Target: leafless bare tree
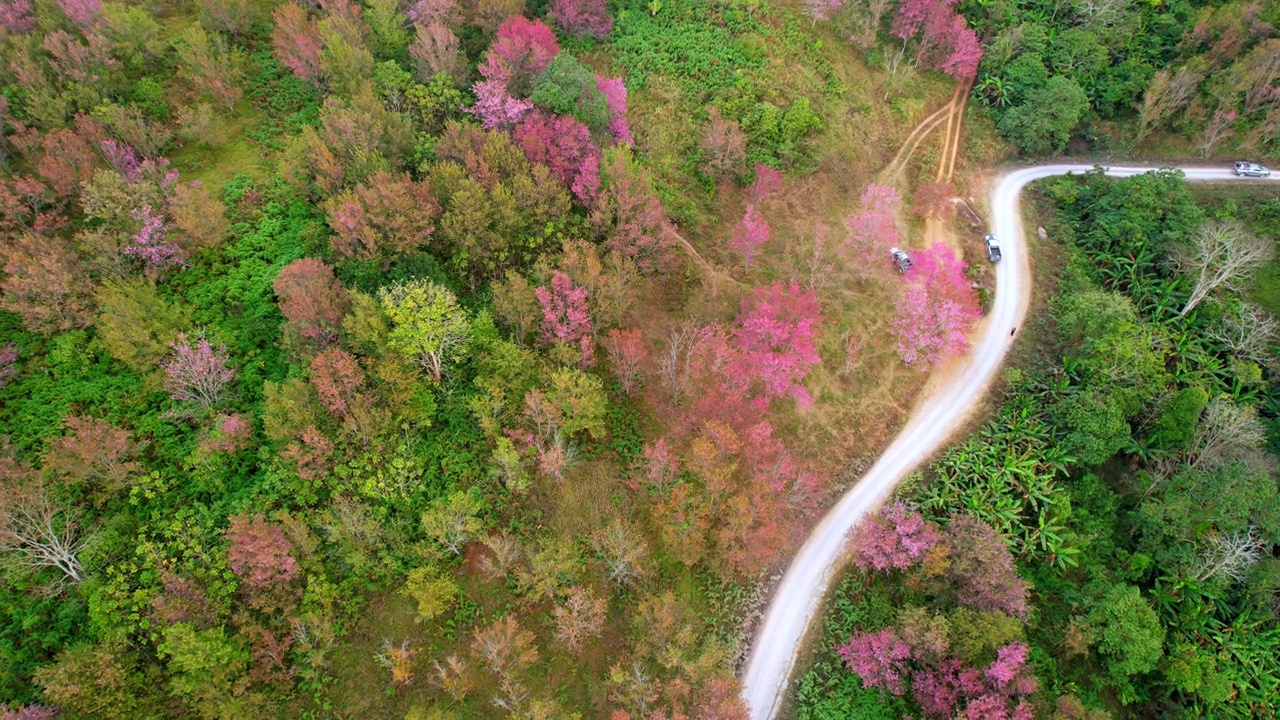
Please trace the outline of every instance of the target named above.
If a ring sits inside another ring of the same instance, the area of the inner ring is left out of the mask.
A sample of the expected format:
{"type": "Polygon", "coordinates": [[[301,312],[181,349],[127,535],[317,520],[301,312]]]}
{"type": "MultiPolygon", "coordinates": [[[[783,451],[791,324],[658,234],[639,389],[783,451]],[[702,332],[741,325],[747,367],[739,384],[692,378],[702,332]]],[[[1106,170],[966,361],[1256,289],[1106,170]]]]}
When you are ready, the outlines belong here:
{"type": "Polygon", "coordinates": [[[58,503],[44,486],[34,485],[0,489],[0,551],[16,564],[30,569],[57,568],[68,582],[79,583],[86,577],[78,556],[87,543],[69,509],[58,503]]]}
{"type": "Polygon", "coordinates": [[[1186,457],[1187,466],[1194,469],[1212,470],[1230,463],[1239,454],[1258,448],[1266,442],[1266,433],[1255,408],[1236,404],[1224,395],[1211,400],[1201,416],[1195,430],[1192,443],[1186,457]]]}
{"type": "Polygon", "coordinates": [[[504,533],[486,537],[483,542],[489,553],[481,560],[480,565],[483,572],[492,579],[498,579],[507,577],[521,557],[521,546],[512,536],[504,533]]]}
{"type": "Polygon", "coordinates": [[[1201,546],[1198,551],[1199,566],[1195,574],[1195,580],[1202,582],[1216,576],[1224,575],[1238,582],[1244,580],[1250,567],[1263,557],[1268,549],[1268,544],[1258,534],[1255,528],[1250,526],[1247,530],[1228,534],[1216,534],[1201,546]]]}
{"type": "Polygon", "coordinates": [[[1191,248],[1175,259],[1181,269],[1196,276],[1195,288],[1180,314],[1184,316],[1193,309],[1211,292],[1220,287],[1232,289],[1249,280],[1257,269],[1271,260],[1274,255],[1272,244],[1245,231],[1237,222],[1209,222],[1198,229],[1193,238],[1191,248]]]}
{"type": "Polygon", "coordinates": [[[707,335],[709,331],[692,320],[688,320],[672,330],[667,339],[667,344],[659,357],[659,374],[663,383],[672,394],[673,399],[682,396],[687,385],[696,347],[707,335]]]}
{"type": "Polygon", "coordinates": [[[1139,110],[1139,122],[1137,139],[1141,139],[1151,132],[1158,123],[1184,107],[1193,95],[1203,76],[1199,69],[1188,66],[1181,68],[1174,72],[1167,69],[1158,71],[1148,86],[1139,110]]]}
{"type": "Polygon", "coordinates": [[[649,550],[642,535],[632,525],[616,518],[608,527],[598,532],[593,539],[593,544],[608,569],[610,580],[621,586],[629,584],[644,574],[643,562],[648,558],[649,550]]]}
{"type": "Polygon", "coordinates": [[[1275,340],[1280,327],[1280,321],[1258,306],[1245,302],[1234,310],[1224,314],[1220,323],[1208,331],[1209,335],[1225,345],[1236,357],[1263,365],[1267,364],[1273,359],[1269,347],[1275,340]]]}

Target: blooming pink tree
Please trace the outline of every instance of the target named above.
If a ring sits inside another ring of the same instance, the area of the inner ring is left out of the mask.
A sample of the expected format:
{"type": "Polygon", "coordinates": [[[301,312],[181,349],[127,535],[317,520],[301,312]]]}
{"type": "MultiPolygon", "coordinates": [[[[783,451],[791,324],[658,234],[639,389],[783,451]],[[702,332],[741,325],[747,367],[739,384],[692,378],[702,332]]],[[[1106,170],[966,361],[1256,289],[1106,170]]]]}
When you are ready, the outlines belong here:
{"type": "Polygon", "coordinates": [[[666,492],[677,479],[680,465],[678,456],[668,440],[664,437],[651,444],[644,444],[641,457],[637,459],[634,467],[651,490],[655,491],[659,495],[665,496],[666,492]]]}
{"type": "Polygon", "coordinates": [[[15,34],[25,34],[34,28],[36,20],[34,5],[31,0],[0,0],[0,26],[15,34]]]}
{"type": "Polygon", "coordinates": [[[940,720],[952,718],[956,707],[960,702],[983,694],[986,689],[982,672],[966,666],[955,658],[946,658],[938,666],[922,669],[916,673],[912,682],[913,696],[926,716],[940,720]]]}
{"type": "Polygon", "coordinates": [[[742,256],[745,269],[749,270],[762,246],[767,243],[771,235],[770,227],[754,203],[748,205],[742,219],[735,225],[728,248],[742,256]]]}
{"type": "Polygon", "coordinates": [[[58,5],[66,16],[79,27],[86,30],[97,23],[101,13],[102,5],[101,0],[58,0],[58,5]]]}
{"type": "Polygon", "coordinates": [[[950,26],[943,37],[937,41],[940,49],[933,64],[934,68],[957,79],[975,78],[982,55],[981,47],[977,35],[962,15],[953,12],[950,19],[950,26]]]}
{"type": "Polygon", "coordinates": [[[229,541],[228,558],[232,570],[242,582],[242,589],[249,597],[251,605],[261,608],[271,607],[282,594],[289,595],[287,588],[301,570],[292,554],[293,548],[282,527],[266,521],[264,515],[258,514],[251,518],[244,515],[233,516],[225,535],[229,541]]]}
{"type": "Polygon", "coordinates": [[[127,184],[136,184],[143,179],[141,171],[141,161],[134,149],[126,144],[109,139],[105,139],[98,143],[104,160],[123,177],[127,184]]]}
{"type": "Polygon", "coordinates": [[[609,332],[603,343],[623,392],[630,396],[638,385],[641,367],[648,357],[648,350],[638,329],[623,330],[615,328],[609,332]]]}
{"type": "Polygon", "coordinates": [[[746,194],[747,202],[751,204],[756,204],[780,190],[782,185],[782,175],[780,171],[758,162],[755,167],[754,179],[746,194]]]}
{"type": "Polygon", "coordinates": [[[901,198],[896,188],[873,183],[864,190],[860,203],[861,208],[859,214],[846,216],[844,222],[846,232],[845,243],[854,256],[854,266],[865,279],[873,268],[882,263],[887,254],[888,249],[898,243],[897,218],[901,208],[901,198]]]}
{"type": "Polygon", "coordinates": [[[574,286],[569,276],[562,272],[556,271],[549,286],[543,286],[535,289],[535,296],[542,310],[543,318],[541,327],[544,339],[553,344],[577,345],[581,353],[581,362],[583,366],[591,364],[594,356],[594,337],[585,288],[574,286]]]}
{"type": "Polygon", "coordinates": [[[196,335],[194,345],[185,333],[179,333],[176,340],[170,345],[174,355],[160,364],[166,376],[164,386],[174,401],[192,403],[203,411],[219,403],[234,379],[234,371],[227,366],[229,358],[225,345],[215,347],[201,334],[196,335]]]}
{"type": "Polygon", "coordinates": [[[134,219],[140,223],[140,228],[131,238],[131,243],[123,249],[124,254],[140,258],[149,272],[159,272],[171,267],[187,267],[181,249],[167,239],[168,229],[162,214],[154,213],[150,205],[146,205],[134,212],[134,219]]]}
{"type": "Polygon", "coordinates": [[[276,7],[273,13],[272,44],[276,58],[299,78],[309,83],[319,84],[322,75],[320,62],[323,46],[317,21],[309,17],[306,9],[293,2],[288,2],[276,7]]]}
{"type": "Polygon", "coordinates": [[[819,20],[823,21],[827,20],[844,5],[844,0],[804,0],[805,13],[811,16],[815,22],[819,20]]]}
{"type": "Polygon", "coordinates": [[[629,128],[629,124],[627,116],[627,91],[622,78],[607,78],[596,75],[597,87],[605,97],[609,110],[610,117],[609,128],[613,140],[617,143],[628,145],[634,144],[629,128]]]}
{"type": "Polygon", "coordinates": [[[821,318],[821,305],[815,294],[794,283],[787,285],[777,282],[765,288],[758,288],[742,303],[739,328],[736,335],[736,344],[743,353],[749,371],[762,381],[767,396],[791,395],[803,408],[811,405],[811,398],[801,383],[811,368],[820,362],[815,343],[817,328],[821,318]]]}
{"type": "Polygon", "coordinates": [[[0,346],[0,388],[4,387],[18,372],[19,367],[17,363],[19,356],[19,351],[17,345],[11,341],[0,346]]]}
{"type": "Polygon", "coordinates": [[[915,255],[915,266],[903,279],[911,284],[895,307],[895,317],[891,324],[891,332],[897,339],[897,350],[904,363],[911,366],[919,363],[934,364],[951,355],[963,352],[969,347],[966,334],[980,314],[976,296],[964,274],[966,266],[941,242],[915,255]]]}
{"type": "Polygon", "coordinates": [[[455,15],[458,11],[456,0],[416,0],[408,4],[407,15],[411,22],[425,25],[433,23],[438,23],[448,26],[454,19],[455,15]]]}
{"type": "Polygon", "coordinates": [[[854,552],[853,562],[862,569],[881,571],[892,569],[904,570],[922,561],[928,552],[937,544],[941,537],[937,528],[919,514],[908,510],[902,502],[895,502],[862,522],[851,534],[850,543],[854,552]]]}
{"type": "Polygon", "coordinates": [[[504,82],[496,80],[487,80],[475,84],[472,89],[478,100],[467,111],[478,118],[485,129],[499,129],[508,128],[519,123],[534,107],[531,100],[514,98],[508,91],[504,82]]]}
{"type": "Polygon", "coordinates": [[[549,10],[549,14],[558,26],[570,35],[581,38],[607,39],[612,29],[613,23],[605,0],[552,0],[549,10]]]}
{"type": "Polygon", "coordinates": [[[342,321],[350,306],[348,293],[336,278],[332,269],[317,258],[301,258],[284,267],[273,281],[272,287],[277,296],[280,310],[288,322],[285,329],[287,337],[300,344],[322,346],[336,342],[340,336],[342,321]]]}
{"type": "Polygon", "coordinates": [[[541,21],[530,20],[520,15],[513,15],[502,23],[497,32],[496,38],[479,70],[485,80],[500,82],[513,96],[525,97],[532,89],[533,80],[544,70],[559,51],[559,46],[553,31],[541,21]]]}
{"type": "Polygon", "coordinates": [[[898,697],[905,693],[911,649],[907,643],[901,639],[896,630],[890,627],[875,632],[854,634],[846,644],[835,650],[852,672],[858,675],[865,687],[883,690],[898,697]]]}

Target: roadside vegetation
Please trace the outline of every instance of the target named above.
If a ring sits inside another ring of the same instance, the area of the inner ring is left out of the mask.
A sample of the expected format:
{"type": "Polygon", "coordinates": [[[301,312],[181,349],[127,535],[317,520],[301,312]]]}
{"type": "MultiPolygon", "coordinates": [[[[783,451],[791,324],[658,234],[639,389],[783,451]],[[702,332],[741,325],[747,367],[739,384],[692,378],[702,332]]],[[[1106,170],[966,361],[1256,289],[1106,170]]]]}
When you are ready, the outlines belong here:
{"type": "Polygon", "coordinates": [[[1165,716],[1253,718],[1275,715],[1280,679],[1274,658],[1280,646],[1279,566],[1273,555],[1280,538],[1280,497],[1276,482],[1276,328],[1270,291],[1280,198],[1267,188],[1225,202],[1226,188],[1202,189],[1202,205],[1174,171],[1115,181],[1096,174],[1042,181],[1033,191],[1050,238],[1039,259],[1042,309],[1024,344],[1021,368],[1007,370],[994,419],[899,490],[900,501],[854,534],[855,563],[828,602],[822,639],[794,697],[797,718],[849,718],[850,707],[865,708],[865,718],[917,712],[926,716],[1087,718],[1165,716]],[[982,558],[985,593],[974,593],[973,555],[982,558]],[[975,525],[999,540],[989,549],[968,535],[975,525]],[[1018,573],[1009,575],[1007,553],[1016,559],[1018,573]]]}

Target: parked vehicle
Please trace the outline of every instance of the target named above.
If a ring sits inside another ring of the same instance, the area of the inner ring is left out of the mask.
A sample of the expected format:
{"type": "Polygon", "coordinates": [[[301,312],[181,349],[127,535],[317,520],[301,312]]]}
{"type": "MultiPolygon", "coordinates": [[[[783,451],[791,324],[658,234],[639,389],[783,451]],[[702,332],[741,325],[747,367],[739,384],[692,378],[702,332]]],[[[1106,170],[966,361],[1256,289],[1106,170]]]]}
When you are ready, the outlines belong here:
{"type": "Polygon", "coordinates": [[[1235,175],[1245,177],[1254,177],[1265,178],[1270,176],[1270,170],[1266,167],[1255,163],[1244,161],[1237,161],[1234,166],[1234,171],[1235,175]]]}
{"type": "Polygon", "coordinates": [[[1001,260],[1002,256],[1001,248],[997,239],[993,234],[987,234],[984,239],[984,243],[989,261],[993,263],[997,263],[1001,260]]]}
{"type": "Polygon", "coordinates": [[[905,273],[914,265],[908,253],[900,248],[896,247],[892,247],[890,251],[893,261],[900,273],[905,273]]]}

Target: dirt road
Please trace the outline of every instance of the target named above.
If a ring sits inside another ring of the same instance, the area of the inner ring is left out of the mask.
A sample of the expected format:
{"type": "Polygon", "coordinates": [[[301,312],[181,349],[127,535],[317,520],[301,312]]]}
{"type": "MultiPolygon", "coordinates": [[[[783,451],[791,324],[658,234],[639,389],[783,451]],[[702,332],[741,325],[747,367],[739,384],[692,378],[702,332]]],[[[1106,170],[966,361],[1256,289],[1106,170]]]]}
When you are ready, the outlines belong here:
{"type": "MultiPolygon", "coordinates": [[[[989,198],[994,232],[1002,241],[1004,259],[996,268],[997,288],[992,309],[971,352],[947,378],[921,400],[901,432],[867,472],[816,525],[784,575],[761,622],[743,673],[744,696],[753,720],[772,720],[780,710],[804,635],[846,556],[846,536],[866,514],[874,512],[892,492],[900,480],[940,449],[980,403],[1013,340],[1010,330],[1023,324],[1030,300],[1031,274],[1019,202],[1022,189],[1035,179],[1090,170],[1091,165],[1041,165],[1007,172],[996,179],[989,198]]],[[[1206,182],[1237,180],[1229,170],[1214,168],[1182,168],[1189,181],[1206,182]]],[[[1107,169],[1108,176],[1126,177],[1156,168],[1114,167],[1107,169]]]]}

